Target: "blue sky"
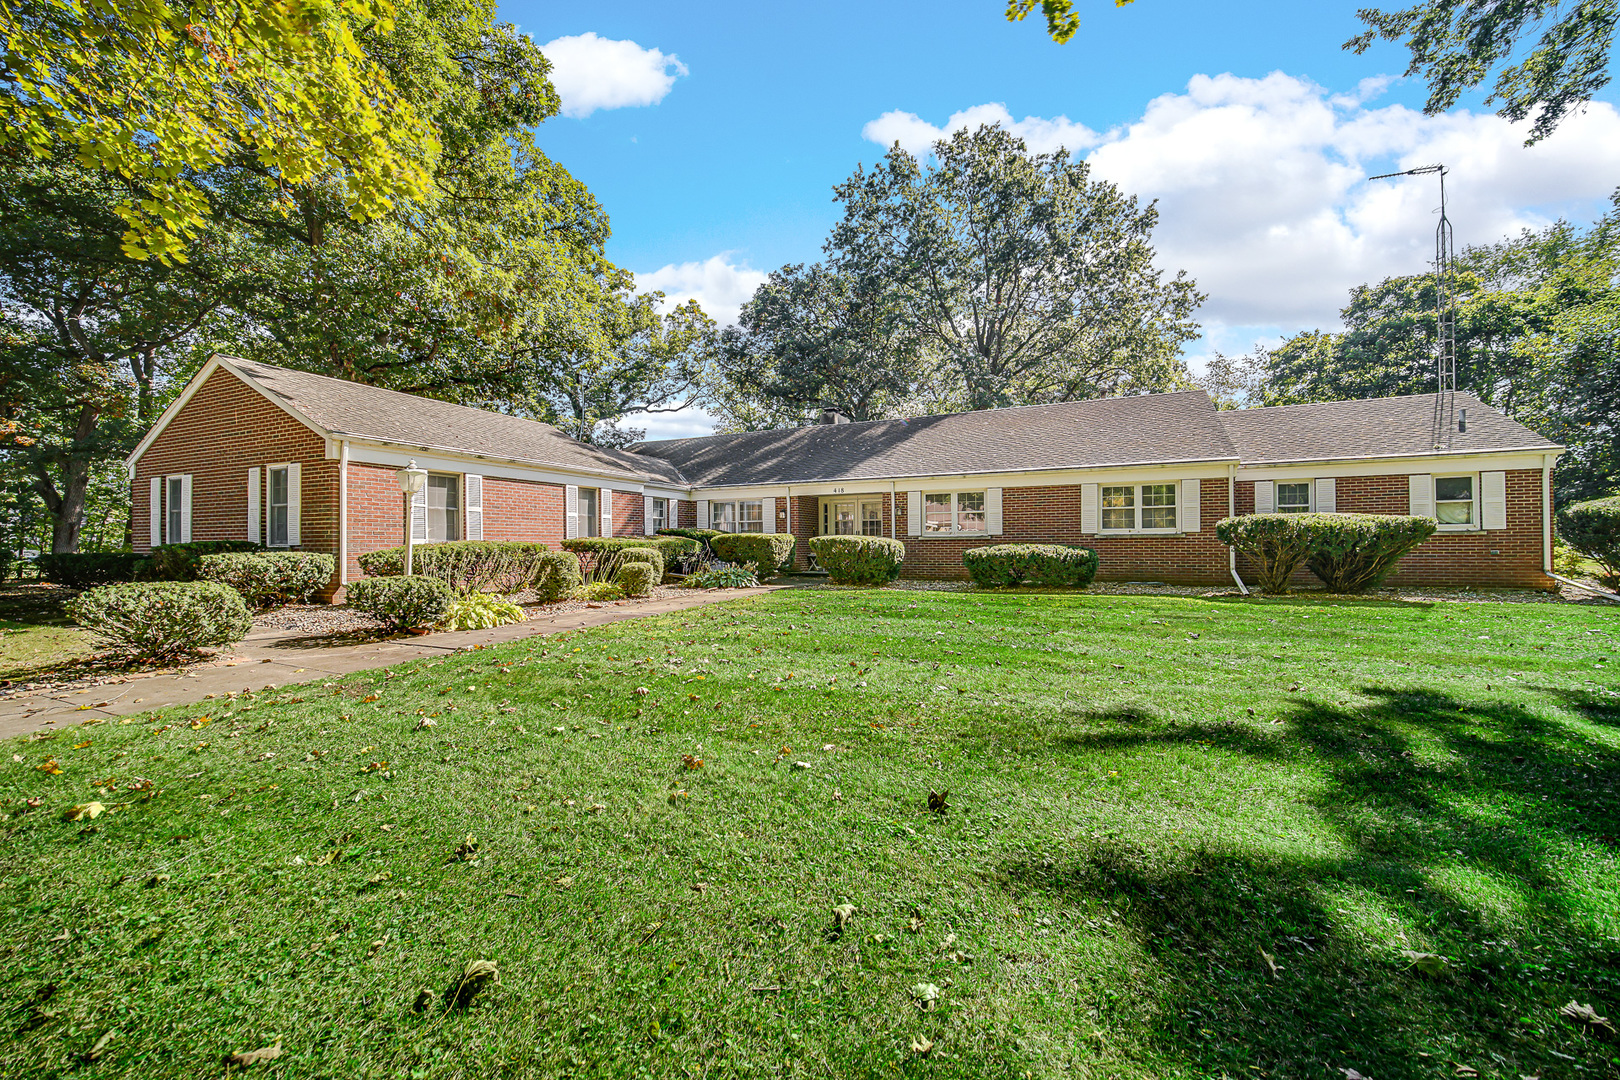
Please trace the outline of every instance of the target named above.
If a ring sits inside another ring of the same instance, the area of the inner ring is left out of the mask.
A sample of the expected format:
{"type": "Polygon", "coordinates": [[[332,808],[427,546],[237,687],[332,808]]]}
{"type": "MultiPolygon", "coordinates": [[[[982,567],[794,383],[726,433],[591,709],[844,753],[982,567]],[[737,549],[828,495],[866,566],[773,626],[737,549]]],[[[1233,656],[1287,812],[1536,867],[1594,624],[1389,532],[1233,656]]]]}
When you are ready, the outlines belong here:
{"type": "MultiPolygon", "coordinates": [[[[1001,118],[1043,149],[1061,144],[1089,158],[1098,174],[1161,206],[1160,262],[1192,271],[1211,298],[1202,312],[1206,336],[1187,351],[1196,368],[1212,350],[1239,351],[1308,326],[1330,326],[1349,286],[1372,278],[1421,270],[1431,245],[1433,186],[1425,183],[1366,185],[1366,174],[1441,159],[1452,165],[1458,242],[1484,242],[1562,216],[1584,221],[1599,214],[1620,178],[1620,113],[1603,101],[1536,150],[1472,99],[1443,118],[1421,118],[1422,86],[1399,78],[1405,54],[1384,44],[1359,57],[1339,48],[1357,29],[1354,0],[1231,3],[1143,0],[1119,9],[1109,0],[1080,0],[1081,30],[1067,46],[1052,44],[1037,19],[1009,25],[999,0],[960,3],[672,4],[552,5],[511,1],[500,9],[553,55],[566,112],[540,128],[540,144],[591,188],[613,220],[610,257],[674,296],[697,296],[717,317],[729,318],[765,272],[788,262],[814,260],[836,213],[830,188],[897,138],[918,150],[952,125],[1001,118]]],[[[656,435],[705,430],[701,416],[654,424],[656,435]]]]}

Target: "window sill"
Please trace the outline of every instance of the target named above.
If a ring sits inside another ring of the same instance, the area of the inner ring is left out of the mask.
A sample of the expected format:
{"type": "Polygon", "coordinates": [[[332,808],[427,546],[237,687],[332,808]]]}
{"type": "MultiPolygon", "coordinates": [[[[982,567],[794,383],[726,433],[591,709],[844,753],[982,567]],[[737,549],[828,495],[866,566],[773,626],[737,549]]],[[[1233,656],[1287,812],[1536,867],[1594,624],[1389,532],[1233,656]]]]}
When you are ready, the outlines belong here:
{"type": "Polygon", "coordinates": [[[1102,537],[1175,537],[1193,535],[1179,530],[1099,530],[1095,535],[1102,537]]]}

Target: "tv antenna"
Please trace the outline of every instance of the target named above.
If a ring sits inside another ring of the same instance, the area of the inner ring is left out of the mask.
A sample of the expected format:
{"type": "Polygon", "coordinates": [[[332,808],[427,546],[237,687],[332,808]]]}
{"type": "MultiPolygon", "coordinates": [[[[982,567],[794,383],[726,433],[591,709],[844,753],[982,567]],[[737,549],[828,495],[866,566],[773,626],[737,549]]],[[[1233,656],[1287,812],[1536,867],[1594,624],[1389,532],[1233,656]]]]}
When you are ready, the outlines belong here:
{"type": "Polygon", "coordinates": [[[1372,180],[1412,176],[1438,175],[1440,184],[1440,215],[1435,236],[1435,260],[1437,332],[1435,359],[1436,391],[1432,424],[1432,449],[1450,449],[1456,424],[1456,364],[1454,254],[1453,230],[1446,211],[1445,177],[1449,170],[1442,164],[1433,164],[1396,172],[1368,177],[1372,180]]]}

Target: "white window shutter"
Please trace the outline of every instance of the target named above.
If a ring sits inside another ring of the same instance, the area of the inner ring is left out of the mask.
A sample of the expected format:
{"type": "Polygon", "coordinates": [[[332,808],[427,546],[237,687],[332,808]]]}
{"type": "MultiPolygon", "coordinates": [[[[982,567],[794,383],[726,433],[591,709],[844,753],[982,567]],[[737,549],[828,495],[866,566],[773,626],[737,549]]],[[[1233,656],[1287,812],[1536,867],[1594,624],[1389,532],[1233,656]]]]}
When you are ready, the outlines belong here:
{"type": "Polygon", "coordinates": [[[163,481],[161,477],[153,477],[150,482],[150,495],[149,499],[150,515],[150,546],[155,548],[163,544],[163,481]]]}
{"type": "Polygon", "coordinates": [[[921,536],[923,527],[923,493],[919,490],[907,491],[908,503],[908,534],[912,536],[921,536]]]}
{"type": "Polygon", "coordinates": [[[643,503],[643,535],[648,536],[654,535],[653,516],[653,498],[644,494],[643,503]]]}
{"type": "Polygon", "coordinates": [[[1099,530],[1099,484],[1082,484],[1081,517],[1081,533],[1086,534],[1096,534],[1099,530]]]}
{"type": "Polygon", "coordinates": [[[614,536],[613,519],[613,490],[602,486],[598,491],[598,535],[602,537],[610,537],[614,536]]]}
{"type": "Polygon", "coordinates": [[[565,487],[565,538],[577,538],[579,534],[579,486],[569,485],[565,487]]]}
{"type": "Polygon", "coordinates": [[[1180,528],[1183,533],[1196,533],[1201,531],[1201,482],[1198,478],[1183,479],[1181,487],[1180,528]]]}
{"type": "Polygon", "coordinates": [[[1501,471],[1481,472],[1481,519],[1483,528],[1489,530],[1504,530],[1508,527],[1507,516],[1507,501],[1505,481],[1505,472],[1501,471]]]}
{"type": "Polygon", "coordinates": [[[428,510],[426,489],[424,484],[424,489],[411,495],[410,512],[410,523],[412,540],[419,543],[428,541],[428,510]]]}
{"type": "Polygon", "coordinates": [[[287,543],[289,548],[301,546],[300,528],[301,520],[301,464],[294,462],[287,465],[287,483],[288,487],[287,504],[287,543]]]}
{"type": "Polygon", "coordinates": [[[469,540],[483,540],[483,508],[482,504],[483,476],[476,474],[465,474],[464,481],[466,509],[465,514],[465,538],[469,540]]]}
{"type": "Polygon", "coordinates": [[[261,542],[261,516],[260,512],[261,486],[261,471],[259,467],[248,468],[247,483],[247,539],[255,544],[261,542]]]}
{"type": "Polygon", "coordinates": [[[188,544],[191,540],[191,511],[192,479],[191,474],[186,474],[181,477],[181,542],[188,544]]]}
{"type": "Polygon", "coordinates": [[[999,535],[1003,533],[1003,516],[1002,503],[1003,489],[999,487],[986,488],[985,500],[987,532],[992,535],[999,535]]]}
{"type": "Polygon", "coordinates": [[[1412,474],[1409,478],[1409,516],[1426,517],[1433,517],[1435,512],[1433,497],[1433,474],[1412,474]]]}
{"type": "Polygon", "coordinates": [[[762,527],[764,533],[771,534],[776,532],[776,501],[774,497],[767,497],[762,500],[762,527]]]}
{"type": "Polygon", "coordinates": [[[1255,494],[1255,513],[1262,514],[1267,514],[1275,512],[1275,489],[1273,481],[1267,480],[1263,481],[1256,481],[1254,486],[1255,494]]]}
{"type": "Polygon", "coordinates": [[[1337,513],[1336,504],[1336,478],[1317,478],[1315,482],[1315,512],[1328,514],[1337,513]]]}
{"type": "Polygon", "coordinates": [[[710,528],[710,503],[706,500],[698,500],[696,504],[697,514],[697,528],[704,529],[710,528]]]}

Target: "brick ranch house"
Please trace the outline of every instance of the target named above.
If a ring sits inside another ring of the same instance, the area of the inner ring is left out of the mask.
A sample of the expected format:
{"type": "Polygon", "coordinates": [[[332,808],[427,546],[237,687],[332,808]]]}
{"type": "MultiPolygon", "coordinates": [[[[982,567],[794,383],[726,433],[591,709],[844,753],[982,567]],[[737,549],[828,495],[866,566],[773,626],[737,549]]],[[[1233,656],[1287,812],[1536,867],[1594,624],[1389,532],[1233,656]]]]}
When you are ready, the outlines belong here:
{"type": "Polygon", "coordinates": [[[812,536],[843,533],[891,536],[906,544],[905,575],[923,578],[963,578],[962,550],[997,541],[1083,544],[1099,551],[1102,579],[1222,584],[1245,568],[1214,536],[1214,523],[1231,514],[1302,511],[1434,515],[1441,530],[1402,562],[1398,583],[1553,588],[1551,469],[1563,449],[1463,393],[1456,396],[1463,424],[1443,451],[1432,447],[1433,395],[1218,412],[1202,390],[852,424],[833,412],[811,427],[643,443],[624,451],[592,448],[540,422],[217,355],[185,387],[128,458],[136,550],[188,540],[251,539],[273,547],[332,552],[338,564],[329,599],[360,573],[358,555],[404,542],[405,510],[395,473],[413,460],[430,478],[409,512],[416,542],[464,539],[558,542],[577,535],[636,536],[674,525],[812,536]]]}

